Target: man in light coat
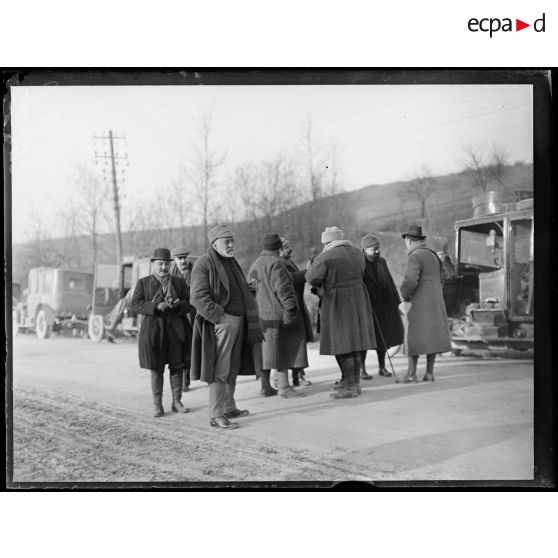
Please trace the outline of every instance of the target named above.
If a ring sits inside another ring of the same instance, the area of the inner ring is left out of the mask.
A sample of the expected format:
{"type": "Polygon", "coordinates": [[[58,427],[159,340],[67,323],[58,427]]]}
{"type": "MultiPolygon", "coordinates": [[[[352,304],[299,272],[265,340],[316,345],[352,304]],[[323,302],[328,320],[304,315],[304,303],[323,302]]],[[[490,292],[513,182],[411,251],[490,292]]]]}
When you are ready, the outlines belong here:
{"type": "Polygon", "coordinates": [[[427,354],[426,372],[422,381],[434,381],[434,366],[436,354],[451,351],[451,343],[447,317],[443,294],[443,271],[442,264],[438,256],[425,242],[426,236],[419,225],[413,225],[401,235],[405,241],[408,251],[407,269],[400,288],[402,297],[405,302],[407,323],[404,347],[408,358],[408,370],[403,383],[418,382],[416,375],[419,355],[427,354]]]}
{"type": "Polygon", "coordinates": [[[260,374],[261,366],[260,345],[263,338],[256,302],[240,266],[234,257],[234,235],[227,225],[218,225],[207,233],[210,244],[207,253],[196,261],[192,270],[190,290],[190,301],[197,311],[194,326],[191,371],[192,380],[201,379],[209,384],[209,414],[211,426],[226,429],[238,428],[238,423],[231,422],[229,418],[239,418],[249,414],[248,410],[238,410],[234,397],[237,375],[260,374]]]}
{"type": "Polygon", "coordinates": [[[271,233],[264,236],[263,243],[263,250],[251,266],[248,277],[257,283],[256,296],[263,332],[265,339],[262,344],[262,387],[261,394],[265,396],[270,394],[268,380],[271,369],[277,370],[277,382],[278,392],[281,397],[299,397],[306,394],[294,390],[289,384],[288,369],[303,369],[308,366],[305,329],[293,279],[279,255],[282,242],[278,234],[271,233]]]}
{"type": "Polygon", "coordinates": [[[351,243],[343,238],[343,233],[338,227],[327,227],[322,234],[323,251],[309,265],[306,278],[310,285],[323,288],[323,294],[320,311],[320,354],[335,355],[342,373],[342,379],[332,397],[337,398],[358,397],[360,389],[361,352],[376,348],[375,335],[371,305],[363,280],[365,261],[363,252],[351,243]]]}

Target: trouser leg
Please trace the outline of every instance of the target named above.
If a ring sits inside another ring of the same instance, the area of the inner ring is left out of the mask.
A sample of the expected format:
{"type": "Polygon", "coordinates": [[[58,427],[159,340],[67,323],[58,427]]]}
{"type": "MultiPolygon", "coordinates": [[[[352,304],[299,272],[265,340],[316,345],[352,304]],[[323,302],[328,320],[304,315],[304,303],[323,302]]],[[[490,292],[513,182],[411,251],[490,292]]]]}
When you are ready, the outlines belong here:
{"type": "Polygon", "coordinates": [[[369,380],[373,379],[373,376],[367,373],[365,365],[366,355],[367,357],[367,351],[365,350],[359,352],[359,367],[357,371],[357,375],[360,381],[360,378],[367,380],[369,380]]]}
{"type": "Polygon", "coordinates": [[[186,368],[184,368],[182,372],[182,390],[186,392],[187,391],[189,390],[190,382],[190,369],[186,368]]]}
{"type": "Polygon", "coordinates": [[[335,355],[335,358],[337,362],[341,372],[341,379],[335,383],[333,390],[334,389],[341,389],[344,387],[345,383],[345,374],[343,366],[341,360],[341,355],[335,355]]]}
{"type": "Polygon", "coordinates": [[[190,410],[183,406],[181,402],[182,392],[182,367],[170,370],[170,380],[172,392],[172,411],[175,412],[187,413],[190,410]]]}
{"type": "Polygon", "coordinates": [[[354,381],[357,392],[359,395],[361,392],[361,383],[360,385],[361,374],[360,374],[362,367],[361,353],[362,352],[358,351],[353,353],[354,378],[354,381]]]}
{"type": "Polygon", "coordinates": [[[376,349],[377,354],[378,364],[380,370],[385,370],[385,363],[386,351],[380,348],[376,349]]]}
{"type": "Polygon", "coordinates": [[[265,397],[277,395],[277,390],[273,389],[270,383],[270,375],[271,371],[269,369],[265,369],[261,371],[260,382],[261,380],[261,387],[260,394],[265,397]]]}

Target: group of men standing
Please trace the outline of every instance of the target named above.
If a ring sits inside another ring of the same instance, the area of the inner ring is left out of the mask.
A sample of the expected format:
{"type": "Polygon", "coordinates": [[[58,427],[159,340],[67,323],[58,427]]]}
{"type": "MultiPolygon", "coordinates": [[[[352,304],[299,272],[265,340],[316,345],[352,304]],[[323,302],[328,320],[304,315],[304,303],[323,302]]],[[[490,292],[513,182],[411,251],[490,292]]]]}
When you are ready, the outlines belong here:
{"type": "Polygon", "coordinates": [[[380,241],[372,234],[364,235],[360,248],[343,238],[343,232],[338,227],[327,227],[322,234],[323,251],[300,270],[291,259],[292,247],[289,241],[274,233],[265,234],[262,244],[263,249],[250,268],[247,279],[234,256],[234,235],[227,225],[218,225],[208,233],[209,249],[191,266],[186,247],[155,250],[152,258],[153,274],[139,281],[132,298],[132,311],[144,315],[138,339],[140,366],[151,370],[151,384],[156,416],[162,416],[163,373],[165,364],[169,365],[173,411],[188,412],[181,402],[182,388],[187,389],[190,381],[199,379],[209,384],[209,421],[211,426],[223,429],[235,429],[239,425],[229,419],[249,415],[248,410],[238,408],[234,398],[237,376],[255,374],[261,379],[261,396],[304,397],[304,391],[294,389],[288,380],[291,369],[294,385],[311,385],[303,373],[309,362],[306,345],[314,337],[303,295],[306,281],[320,298],[318,322],[321,354],[335,355],[342,377],[333,387],[332,398],[339,399],[358,397],[361,392],[361,379],[372,380],[364,365],[367,350],[377,349],[380,376],[391,376],[384,363],[387,349],[404,342],[410,365],[403,382],[416,382],[418,355],[427,354],[427,370],[423,381],[434,381],[433,369],[436,353],[449,350],[449,335],[442,294],[443,274],[438,256],[426,244],[420,227],[412,227],[403,235],[409,251],[408,268],[401,287],[408,327],[404,329],[399,309],[400,299],[385,259],[380,256],[380,241]],[[271,380],[271,371],[275,371],[275,388],[271,380]]]}

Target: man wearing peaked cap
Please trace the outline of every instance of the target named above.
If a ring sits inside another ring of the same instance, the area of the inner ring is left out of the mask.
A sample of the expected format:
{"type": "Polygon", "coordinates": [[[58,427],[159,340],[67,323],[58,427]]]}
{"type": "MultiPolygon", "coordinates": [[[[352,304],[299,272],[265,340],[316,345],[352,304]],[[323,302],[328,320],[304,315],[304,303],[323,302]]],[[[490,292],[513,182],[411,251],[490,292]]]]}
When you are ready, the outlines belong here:
{"type": "Polygon", "coordinates": [[[434,381],[434,366],[436,354],[451,350],[451,342],[445,305],[443,297],[443,268],[439,257],[426,243],[422,227],[413,224],[402,236],[408,250],[407,268],[400,288],[401,294],[406,304],[405,352],[408,356],[408,370],[403,383],[418,382],[416,375],[418,359],[421,354],[427,354],[426,371],[422,381],[434,381]]]}
{"type": "Polygon", "coordinates": [[[131,306],[133,312],[144,315],[138,338],[138,347],[140,367],[151,370],[151,385],[156,418],[164,415],[162,400],[165,364],[169,366],[172,395],[172,411],[184,413],[189,411],[181,404],[182,384],[182,372],[187,356],[189,341],[184,325],[184,318],[191,309],[187,291],[181,282],[170,276],[169,271],[171,259],[170,251],[165,248],[156,248],[152,258],[152,274],[139,280],[134,290],[131,306]]]}
{"type": "Polygon", "coordinates": [[[256,303],[240,266],[234,257],[234,236],[228,225],[218,225],[207,233],[210,244],[206,254],[200,257],[193,266],[190,289],[190,300],[197,310],[194,326],[191,371],[192,379],[201,379],[209,384],[209,417],[211,426],[223,429],[237,428],[239,424],[228,420],[249,415],[248,410],[238,410],[234,396],[238,374],[261,374],[261,343],[263,337],[256,303]]]}
{"type": "MultiPolygon", "coordinates": [[[[171,265],[170,272],[171,276],[175,277],[184,284],[188,293],[188,301],[189,298],[191,275],[193,264],[189,256],[191,251],[185,246],[181,245],[172,249],[171,254],[173,261],[171,265]]],[[[182,376],[183,382],[182,389],[184,393],[190,390],[190,369],[191,347],[193,321],[195,317],[196,311],[193,306],[189,313],[184,316],[186,337],[188,340],[187,347],[187,352],[184,359],[184,367],[182,376]]]]}
{"type": "Polygon", "coordinates": [[[335,355],[342,374],[342,380],[335,387],[334,399],[357,397],[360,393],[361,352],[376,347],[372,312],[369,298],[363,283],[363,275],[365,262],[363,252],[347,240],[343,240],[343,231],[337,227],[327,227],[322,234],[323,251],[309,265],[306,278],[310,285],[323,288],[320,312],[320,354],[335,355]]]}

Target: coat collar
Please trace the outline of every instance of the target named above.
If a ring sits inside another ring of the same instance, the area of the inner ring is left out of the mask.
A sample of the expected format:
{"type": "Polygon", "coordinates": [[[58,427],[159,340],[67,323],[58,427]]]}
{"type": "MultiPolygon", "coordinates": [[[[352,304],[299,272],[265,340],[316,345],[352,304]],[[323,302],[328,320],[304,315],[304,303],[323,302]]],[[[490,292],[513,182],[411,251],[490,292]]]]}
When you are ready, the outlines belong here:
{"type": "Polygon", "coordinates": [[[408,256],[416,250],[422,248],[429,248],[425,241],[423,240],[418,244],[414,246],[408,250],[408,256]]]}

